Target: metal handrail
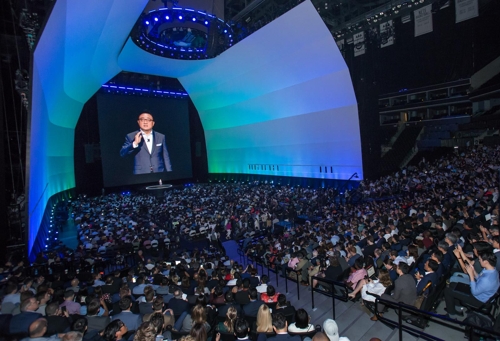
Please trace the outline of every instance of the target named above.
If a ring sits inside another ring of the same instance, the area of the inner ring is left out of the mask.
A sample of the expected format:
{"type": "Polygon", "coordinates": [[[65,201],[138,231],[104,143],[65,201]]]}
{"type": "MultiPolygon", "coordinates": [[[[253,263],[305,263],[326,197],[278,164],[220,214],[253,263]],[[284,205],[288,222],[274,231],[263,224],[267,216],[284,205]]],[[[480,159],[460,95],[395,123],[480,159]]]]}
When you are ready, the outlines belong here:
{"type": "Polygon", "coordinates": [[[403,340],[403,330],[409,333],[428,340],[443,340],[418,329],[403,324],[403,320],[402,313],[405,312],[425,317],[434,322],[452,329],[463,331],[465,334],[466,328],[464,331],[459,327],[469,327],[467,338],[468,337],[470,341],[477,330],[500,338],[500,333],[493,330],[487,329],[454,319],[435,313],[418,309],[413,306],[398,302],[390,301],[377,297],[375,301],[375,314],[379,321],[398,328],[399,334],[399,340],[403,340]],[[379,303],[390,308],[397,309],[398,316],[398,320],[397,322],[380,315],[378,308],[379,303]]]}
{"type": "Polygon", "coordinates": [[[311,300],[313,312],[316,309],[314,303],[314,292],[317,292],[323,294],[332,298],[332,308],[333,318],[335,321],[336,317],[335,304],[335,299],[341,300],[341,301],[345,302],[349,301],[347,285],[344,282],[331,280],[323,277],[313,276],[311,278],[311,300]],[[332,287],[332,292],[327,291],[317,288],[313,288],[312,282],[315,278],[319,282],[330,284],[332,287]],[[340,287],[343,294],[338,296],[336,293],[335,287],[340,287]]]}
{"type": "MultiPolygon", "coordinates": [[[[282,266],[285,268],[285,285],[287,295],[288,293],[288,282],[289,276],[288,278],[288,273],[296,273],[297,295],[298,300],[300,300],[300,286],[299,281],[300,283],[299,276],[301,276],[301,270],[296,270],[289,267],[285,265],[282,266]]],[[[294,280],[292,279],[291,279],[292,281],[294,280]]]]}

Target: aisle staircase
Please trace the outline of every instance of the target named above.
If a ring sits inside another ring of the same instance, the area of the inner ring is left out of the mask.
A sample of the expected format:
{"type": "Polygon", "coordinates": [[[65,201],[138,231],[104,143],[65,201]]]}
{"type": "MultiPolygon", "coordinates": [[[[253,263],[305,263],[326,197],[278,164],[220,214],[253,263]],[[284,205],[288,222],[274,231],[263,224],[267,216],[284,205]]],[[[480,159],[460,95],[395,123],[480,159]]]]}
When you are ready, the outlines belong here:
{"type": "Polygon", "coordinates": [[[382,174],[399,170],[400,169],[405,166],[418,151],[416,148],[416,142],[418,137],[422,131],[423,127],[417,126],[407,126],[400,133],[393,146],[381,159],[380,169],[382,174]]]}

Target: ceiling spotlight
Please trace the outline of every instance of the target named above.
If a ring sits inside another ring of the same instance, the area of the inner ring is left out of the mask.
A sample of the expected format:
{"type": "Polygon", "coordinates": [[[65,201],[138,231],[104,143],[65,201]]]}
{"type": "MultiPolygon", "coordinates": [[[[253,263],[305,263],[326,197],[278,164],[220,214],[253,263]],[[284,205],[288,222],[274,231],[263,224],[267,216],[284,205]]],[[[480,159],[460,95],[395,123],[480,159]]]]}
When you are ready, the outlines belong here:
{"type": "Polygon", "coordinates": [[[204,24],[207,25],[208,25],[208,21],[205,21],[204,24]]]}
{"type": "Polygon", "coordinates": [[[179,17],[179,20],[181,20],[183,19],[182,15],[179,15],[178,19],[179,17]]]}
{"type": "Polygon", "coordinates": [[[154,20],[156,22],[159,20],[157,19],[159,18],[155,17],[154,20]]]}
{"type": "Polygon", "coordinates": [[[171,18],[167,15],[166,17],[165,15],[165,19],[168,20],[171,18]]]}
{"type": "Polygon", "coordinates": [[[149,21],[145,21],[145,24],[148,25],[151,23],[149,21]]]}
{"type": "Polygon", "coordinates": [[[197,18],[193,17],[192,20],[194,22],[197,20],[195,19],[197,18]]]}

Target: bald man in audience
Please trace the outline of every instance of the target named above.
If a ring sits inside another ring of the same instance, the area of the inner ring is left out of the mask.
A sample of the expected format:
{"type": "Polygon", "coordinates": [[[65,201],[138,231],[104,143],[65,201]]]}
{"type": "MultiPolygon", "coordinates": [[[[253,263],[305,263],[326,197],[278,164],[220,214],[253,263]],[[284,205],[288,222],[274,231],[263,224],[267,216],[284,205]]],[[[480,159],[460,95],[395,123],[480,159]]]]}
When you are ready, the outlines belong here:
{"type": "Polygon", "coordinates": [[[22,339],[22,341],[58,341],[61,339],[58,337],[63,335],[54,335],[49,337],[45,337],[43,336],[46,332],[48,323],[46,319],[44,318],[39,318],[31,323],[29,327],[29,337],[22,339]]]}

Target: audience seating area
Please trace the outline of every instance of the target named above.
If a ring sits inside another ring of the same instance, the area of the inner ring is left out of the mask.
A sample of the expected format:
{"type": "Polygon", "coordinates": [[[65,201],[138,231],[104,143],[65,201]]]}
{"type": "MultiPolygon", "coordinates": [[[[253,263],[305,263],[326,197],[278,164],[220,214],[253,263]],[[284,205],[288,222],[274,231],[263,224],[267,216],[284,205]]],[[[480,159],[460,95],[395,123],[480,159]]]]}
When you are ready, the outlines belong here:
{"type": "MultiPolygon", "coordinates": [[[[64,228],[74,225],[78,246],[74,251],[56,241],[30,265],[13,259],[5,264],[0,274],[2,297],[0,333],[4,339],[30,340],[57,335],[65,340],[148,340],[158,335],[175,340],[235,340],[235,332],[248,325],[250,340],[270,339],[286,325],[303,340],[314,338],[318,331],[333,341],[346,330],[352,340],[363,340],[347,319],[346,309],[364,323],[402,329],[395,312],[405,306],[405,335],[442,332],[432,327],[434,318],[444,321],[451,339],[468,331],[481,332],[484,326],[493,335],[498,329],[500,245],[498,172],[500,168],[500,147],[481,146],[443,156],[434,161],[422,161],[399,172],[376,180],[363,180],[358,188],[364,199],[361,203],[338,202],[335,189],[295,188],[251,183],[205,184],[173,191],[163,200],[139,194],[126,195],[112,194],[94,198],[80,197],[65,205],[68,219],[64,228]],[[315,218],[298,220],[298,216],[315,218]]],[[[372,337],[380,337],[374,328],[372,337]]]]}

